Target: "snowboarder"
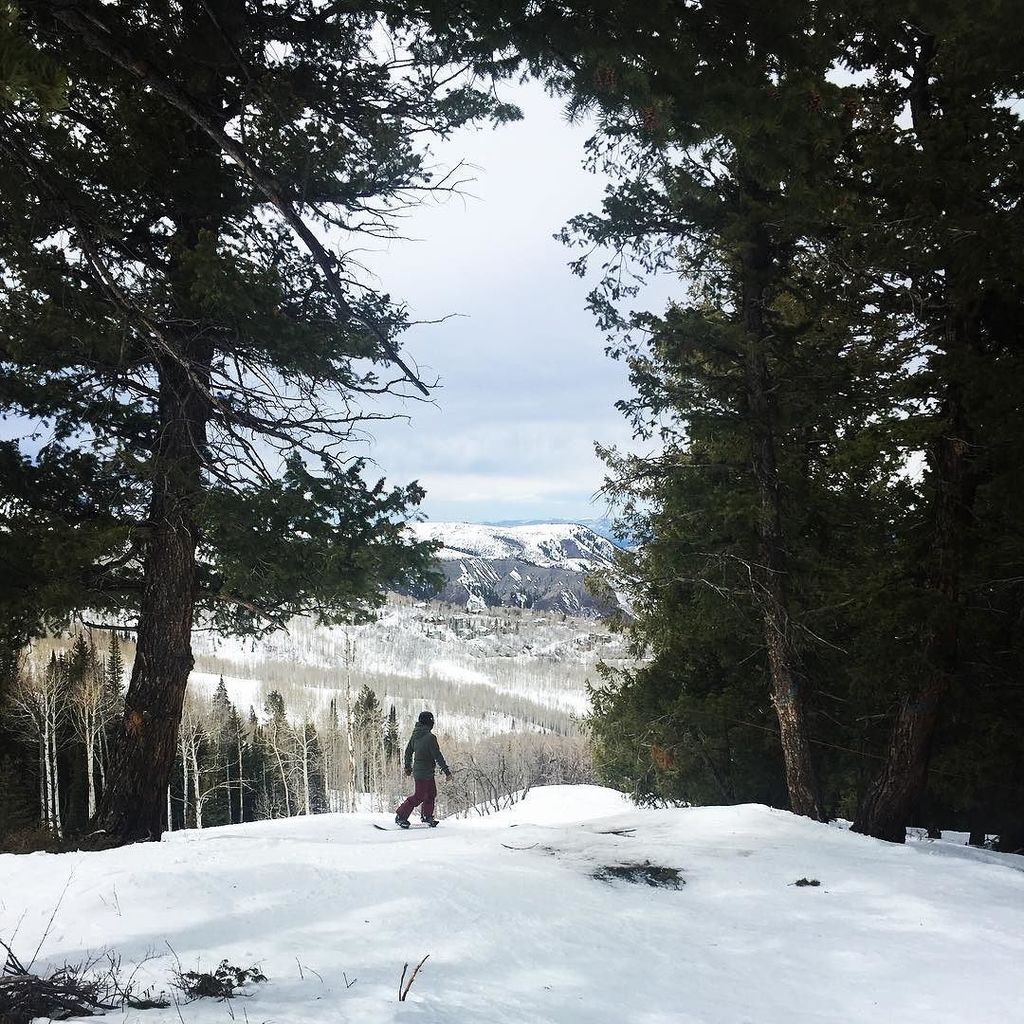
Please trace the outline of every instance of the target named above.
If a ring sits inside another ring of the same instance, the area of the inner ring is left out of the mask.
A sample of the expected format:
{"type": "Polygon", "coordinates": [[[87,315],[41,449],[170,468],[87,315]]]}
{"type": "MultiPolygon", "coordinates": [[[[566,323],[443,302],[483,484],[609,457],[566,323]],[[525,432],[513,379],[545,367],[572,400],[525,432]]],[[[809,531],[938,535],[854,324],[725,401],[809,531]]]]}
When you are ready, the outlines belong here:
{"type": "Polygon", "coordinates": [[[412,776],[415,782],[415,791],[396,810],[395,822],[402,829],[410,828],[409,815],[417,805],[421,805],[421,819],[426,824],[435,828],[439,822],[433,814],[437,791],[435,779],[435,765],[441,769],[447,779],[451,780],[452,774],[441,752],[436,738],[431,731],[434,725],[434,715],[428,711],[422,711],[404,752],[404,769],[407,776],[412,776]]]}

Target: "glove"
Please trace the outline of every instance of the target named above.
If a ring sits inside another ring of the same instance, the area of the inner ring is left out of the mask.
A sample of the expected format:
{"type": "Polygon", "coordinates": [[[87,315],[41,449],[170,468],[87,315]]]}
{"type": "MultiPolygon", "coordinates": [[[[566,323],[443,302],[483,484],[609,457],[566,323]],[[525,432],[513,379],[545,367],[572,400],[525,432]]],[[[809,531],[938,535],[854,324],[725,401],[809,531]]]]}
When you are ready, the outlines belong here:
{"type": "Polygon", "coordinates": [[[405,768],[403,773],[407,776],[411,776],[412,772],[412,768],[405,768]]]}

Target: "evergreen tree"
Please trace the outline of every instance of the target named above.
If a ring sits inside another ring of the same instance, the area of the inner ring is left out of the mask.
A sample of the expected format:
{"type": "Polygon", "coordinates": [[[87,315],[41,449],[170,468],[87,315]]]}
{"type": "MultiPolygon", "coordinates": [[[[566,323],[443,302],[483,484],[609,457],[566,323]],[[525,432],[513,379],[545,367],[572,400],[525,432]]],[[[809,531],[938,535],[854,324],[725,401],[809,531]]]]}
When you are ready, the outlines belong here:
{"type": "Polygon", "coordinates": [[[383,742],[386,763],[390,765],[399,761],[402,753],[398,731],[396,706],[392,704],[389,711],[383,742]]]}
{"type": "MultiPolygon", "coordinates": [[[[599,118],[589,157],[618,177],[599,214],[577,218],[564,237],[612,252],[594,308],[612,335],[612,353],[629,359],[637,397],[621,406],[656,455],[635,460],[609,452],[611,491],[624,505],[624,526],[642,545],[622,566],[637,595],[634,652],[650,660],[596,692],[594,725],[604,770],[641,792],[705,799],[774,798],[780,768],[762,693],[771,693],[792,808],[817,815],[839,809],[870,834],[900,840],[909,816],[922,813],[929,754],[957,750],[959,783],[933,780],[930,805],[1009,807],[1005,775],[1019,763],[1019,745],[1009,740],[1020,704],[999,680],[1016,678],[1018,649],[996,625],[1019,606],[1017,530],[1004,518],[1020,481],[1019,373],[1020,293],[1020,233],[1019,116],[1004,99],[1021,93],[1022,67],[1011,7],[995,2],[970,10],[951,4],[629,4],[511,4],[478,38],[514,47],[579,109],[588,108],[599,118]],[[694,287],[663,314],[620,314],[635,273],[679,273],[694,287]],[[943,717],[943,708],[980,735],[1002,734],[998,756],[963,758],[980,747],[943,717]],[[922,478],[907,470],[917,452],[926,458],[922,478]],[[824,753],[815,772],[808,752],[812,739],[824,753]],[[884,770],[867,788],[878,754],[884,770]]],[[[485,23],[484,5],[467,5],[467,17],[485,23]]],[[[1019,813],[1000,814],[1010,832],[1019,813]]]]}
{"type": "MultiPolygon", "coordinates": [[[[1020,762],[1020,747],[1000,727],[1000,720],[1020,722],[1020,702],[1004,680],[1020,674],[1020,648],[999,638],[999,618],[1020,608],[1019,570],[1024,554],[1017,529],[1005,514],[1022,480],[1021,411],[1015,396],[1023,384],[1019,339],[1024,320],[1024,259],[1014,240],[1022,231],[1021,120],[1004,99],[1021,91],[1024,57],[1013,39],[1020,13],[994,0],[968,10],[953,4],[865,5],[858,11],[861,29],[849,46],[847,64],[866,77],[855,122],[856,158],[848,169],[867,228],[849,244],[851,263],[875,283],[876,332],[901,330],[914,340],[915,351],[910,389],[916,405],[903,423],[905,449],[923,454],[924,468],[915,497],[915,518],[902,537],[907,583],[897,595],[907,650],[887,706],[892,725],[881,769],[864,795],[853,828],[881,838],[903,842],[906,824],[924,808],[930,758],[944,736],[961,747],[970,726],[1003,737],[990,759],[1003,771],[1020,762]],[[961,729],[950,729],[943,716],[955,713],[961,729]]],[[[1024,812],[1016,813],[1016,827],[1024,838],[1024,812]]]]}
{"type": "Polygon", "coordinates": [[[263,785],[268,817],[289,816],[295,813],[289,783],[292,765],[293,751],[291,746],[285,704],[282,696],[277,690],[269,692],[264,705],[264,711],[268,721],[261,734],[267,766],[263,774],[263,785]]]}
{"type": "Polygon", "coordinates": [[[417,485],[389,490],[365,481],[363,462],[349,460],[345,441],[366,413],[359,402],[396,386],[371,364],[391,363],[412,378],[396,347],[407,318],[402,306],[365,288],[344,255],[326,251],[305,216],[354,234],[388,235],[392,212],[436,188],[418,140],[425,131],[441,135],[479,116],[507,117],[487,91],[439,69],[464,55],[442,47],[428,28],[386,5],[260,4],[222,0],[201,6],[109,3],[87,13],[68,5],[21,5],[23,34],[33,49],[67,69],[67,103],[55,110],[27,95],[0,109],[0,405],[54,424],[39,451],[5,443],[0,465],[11,504],[2,553],[17,592],[0,596],[29,630],[77,608],[138,612],[137,653],[100,824],[122,841],[158,837],[191,655],[190,633],[197,612],[225,631],[258,632],[307,611],[330,623],[364,615],[386,585],[423,585],[428,579],[429,545],[406,545],[401,522],[422,495],[417,485]]]}
{"type": "Polygon", "coordinates": [[[382,774],[385,737],[383,711],[376,694],[370,686],[364,685],[361,689],[354,704],[352,714],[356,753],[361,784],[363,792],[375,792],[382,774]]]}
{"type": "MultiPolygon", "coordinates": [[[[830,5],[773,7],[770,12],[747,5],[655,5],[640,14],[616,3],[593,17],[573,6],[557,15],[581,56],[555,68],[555,80],[576,106],[594,109],[600,130],[589,146],[592,159],[620,179],[605,198],[603,213],[576,218],[565,240],[611,248],[615,256],[591,305],[613,335],[613,351],[630,358],[638,399],[624,405],[640,436],[654,436],[666,446],[663,458],[619,464],[622,497],[668,503],[657,515],[660,552],[647,551],[650,598],[685,608],[688,588],[707,589],[713,601],[744,606],[749,671],[759,672],[772,701],[791,809],[818,818],[825,814],[811,752],[808,718],[816,689],[809,639],[796,590],[808,493],[826,494],[831,483],[821,469],[831,439],[864,420],[863,403],[812,405],[851,374],[851,358],[830,367],[821,360],[846,356],[852,331],[822,318],[814,305],[825,287],[804,288],[819,235],[831,220],[837,193],[827,169],[844,144],[847,116],[844,92],[827,78],[839,55],[842,24],[830,5]],[[645,313],[623,319],[617,305],[636,291],[623,284],[631,272],[671,271],[695,283],[689,301],[676,301],[663,317],[645,313]],[[718,544],[688,528],[687,489],[706,486],[718,491],[701,509],[713,513],[718,544]],[[674,549],[680,563],[666,581],[656,560],[674,549]]],[[[639,619],[637,628],[658,645],[660,639],[639,619]]]]}
{"type": "Polygon", "coordinates": [[[110,644],[105,669],[105,677],[110,698],[116,702],[124,699],[124,665],[119,636],[117,630],[111,630],[110,635],[110,644]]]}

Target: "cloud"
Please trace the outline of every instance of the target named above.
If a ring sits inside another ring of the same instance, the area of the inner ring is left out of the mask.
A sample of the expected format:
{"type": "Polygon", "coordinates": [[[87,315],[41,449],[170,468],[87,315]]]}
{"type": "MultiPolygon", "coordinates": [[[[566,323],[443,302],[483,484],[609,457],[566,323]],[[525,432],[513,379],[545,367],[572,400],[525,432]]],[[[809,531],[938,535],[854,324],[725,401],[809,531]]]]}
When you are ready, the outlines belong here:
{"type": "Polygon", "coordinates": [[[438,375],[442,386],[435,394],[436,406],[408,402],[403,408],[412,422],[374,425],[371,455],[392,480],[418,479],[429,489],[425,508],[432,517],[449,517],[455,507],[466,509],[463,518],[588,517],[594,515],[590,497],[601,487],[605,469],[593,453],[593,442],[629,444],[629,430],[613,404],[630,393],[626,368],[604,356],[605,342],[584,305],[589,284],[572,275],[567,265],[572,254],[551,236],[573,215],[598,208],[605,182],[581,167],[588,127],[566,124],[559,103],[534,84],[516,89],[512,97],[526,113],[522,122],[492,131],[462,132],[437,155],[442,162],[465,159],[479,168],[472,198],[417,210],[402,229],[421,241],[396,241],[365,257],[382,288],[408,303],[414,317],[425,319],[456,313],[464,314],[443,323],[413,327],[403,340],[405,351],[428,377],[438,375]]]}

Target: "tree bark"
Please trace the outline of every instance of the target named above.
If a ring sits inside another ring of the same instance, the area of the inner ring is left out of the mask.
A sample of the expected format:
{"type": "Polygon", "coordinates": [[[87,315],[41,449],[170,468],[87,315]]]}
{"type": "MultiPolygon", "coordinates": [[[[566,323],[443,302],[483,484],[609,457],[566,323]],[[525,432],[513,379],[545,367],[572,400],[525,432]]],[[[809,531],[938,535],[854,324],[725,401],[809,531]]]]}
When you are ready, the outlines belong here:
{"type": "Polygon", "coordinates": [[[116,735],[113,767],[98,818],[98,825],[111,837],[123,843],[159,839],[164,826],[164,793],[170,780],[187,680],[193,665],[191,633],[196,595],[196,559],[197,531],[195,509],[202,485],[201,476],[209,411],[206,389],[209,379],[210,353],[207,347],[185,342],[160,362],[159,435],[154,463],[154,488],[147,524],[145,573],[138,627],[137,650],[125,703],[124,715],[116,735]]]}
{"type": "Polygon", "coordinates": [[[88,816],[90,820],[94,817],[96,809],[96,795],[94,773],[94,748],[95,738],[92,725],[86,727],[85,753],[87,784],[87,798],[88,816]]]}
{"type": "Polygon", "coordinates": [[[751,441],[751,462],[759,499],[758,531],[762,572],[756,584],[762,615],[771,683],[771,698],[777,717],[791,811],[818,820],[824,820],[806,726],[805,698],[797,656],[792,644],[788,598],[785,581],[788,568],[783,523],[774,426],[773,385],[766,353],[767,328],[764,315],[764,302],[772,266],[770,242],[762,225],[755,226],[743,258],[743,323],[746,333],[745,377],[747,409],[751,441]]]}
{"type": "MultiPolygon", "coordinates": [[[[930,459],[936,482],[935,507],[932,547],[933,563],[926,585],[934,596],[936,607],[927,642],[926,658],[929,669],[923,685],[901,696],[881,770],[865,794],[852,827],[854,831],[892,842],[905,842],[905,828],[925,789],[933,738],[940,719],[942,704],[954,681],[959,662],[959,636],[961,615],[960,588],[964,540],[970,527],[975,485],[971,464],[972,454],[962,388],[955,371],[946,386],[942,432],[931,444],[930,459]]],[[[970,343],[973,322],[967,316],[951,315],[944,345],[946,357],[956,365],[970,343]]]]}
{"type": "MultiPolygon", "coordinates": [[[[935,343],[939,354],[933,358],[944,385],[939,417],[939,431],[929,447],[929,461],[935,482],[931,565],[926,584],[936,603],[926,644],[927,675],[923,684],[901,696],[881,770],[865,794],[852,827],[854,831],[892,842],[905,842],[906,826],[925,791],[932,743],[941,715],[942,704],[955,679],[959,660],[959,636],[962,613],[960,589],[965,539],[970,529],[976,484],[970,419],[965,398],[967,364],[978,345],[978,318],[974,309],[975,283],[970,278],[971,268],[962,266],[954,251],[946,251],[942,278],[944,291],[935,298],[947,310],[935,343]]],[[[907,95],[918,143],[927,151],[933,144],[934,112],[929,79],[937,50],[935,37],[922,34],[907,95]]]]}

